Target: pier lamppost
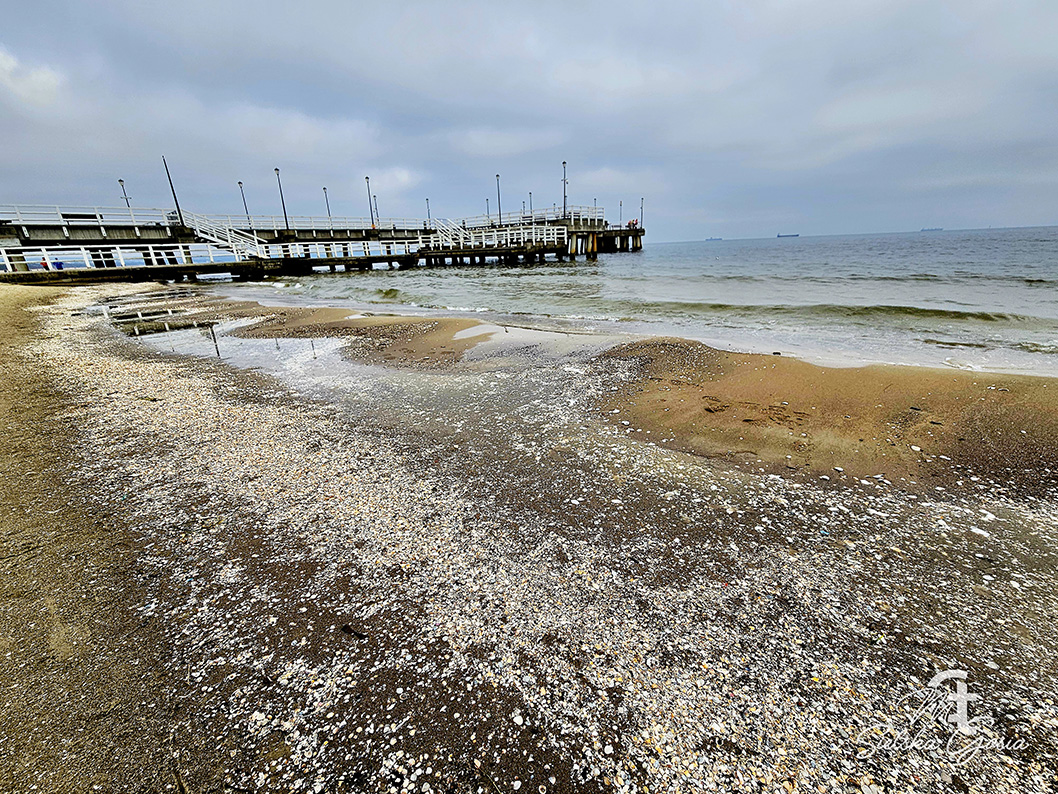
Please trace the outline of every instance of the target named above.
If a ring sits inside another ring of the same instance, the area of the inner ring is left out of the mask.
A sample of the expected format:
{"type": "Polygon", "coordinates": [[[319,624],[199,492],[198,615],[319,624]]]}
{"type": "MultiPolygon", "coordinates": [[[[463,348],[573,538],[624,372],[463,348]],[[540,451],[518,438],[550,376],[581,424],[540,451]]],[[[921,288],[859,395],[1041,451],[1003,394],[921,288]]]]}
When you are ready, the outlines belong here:
{"type": "Polygon", "coordinates": [[[497,196],[498,218],[498,224],[502,226],[502,208],[501,204],[500,183],[500,175],[496,173],[497,196]]]}
{"type": "Polygon", "coordinates": [[[365,176],[370,217],[372,228],[375,228],[375,219],[374,210],[372,204],[372,196],[370,186],[370,180],[369,176],[365,176]]]}
{"type": "Polygon", "coordinates": [[[619,223],[623,225],[623,201],[622,199],[619,203],[619,223]]]}
{"type": "Polygon", "coordinates": [[[274,170],[277,179],[281,200],[281,204],[284,216],[285,227],[288,232],[290,229],[289,221],[285,205],[285,200],[282,187],[280,175],[280,170],[277,166],[274,170]]]}
{"type": "Polygon", "coordinates": [[[175,189],[167,163],[166,158],[162,156],[163,163],[170,186],[173,197],[180,226],[184,226],[182,214],[175,189]]]}
{"type": "Polygon", "coordinates": [[[429,198],[427,196],[426,200],[426,204],[428,220],[428,225],[432,225],[432,220],[430,206],[429,198]]]}
{"type": "Polygon", "coordinates": [[[375,219],[377,224],[381,227],[381,217],[379,213],[377,202],[377,195],[373,194],[374,210],[375,219]]]}
{"type": "Polygon", "coordinates": [[[567,161],[562,161],[563,173],[563,218],[565,218],[567,214],[567,175],[566,177],[567,161]]]}
{"type": "Polygon", "coordinates": [[[323,194],[324,194],[327,213],[329,220],[331,217],[331,210],[329,204],[329,199],[327,189],[324,185],[323,190],[323,194]]]}
{"type": "Polygon", "coordinates": [[[253,230],[253,225],[248,210],[243,183],[242,181],[238,181],[238,185],[244,207],[244,211],[248,225],[251,231],[253,230]]]}
{"type": "Polygon", "coordinates": [[[535,219],[533,216],[532,192],[530,190],[529,194],[529,212],[533,223],[535,223],[535,219]]]}
{"type": "Polygon", "coordinates": [[[124,183],[123,179],[119,178],[118,181],[122,191],[124,201],[125,201],[127,208],[131,209],[130,198],[127,194],[125,190],[124,183]]]}
{"type": "Polygon", "coordinates": [[[641,201],[640,214],[638,224],[641,228],[643,225],[643,219],[644,199],[645,198],[641,197],[641,201]]]}
{"type": "Polygon", "coordinates": [[[489,200],[490,199],[486,198],[486,211],[487,221],[490,226],[492,224],[491,220],[489,200]]]}

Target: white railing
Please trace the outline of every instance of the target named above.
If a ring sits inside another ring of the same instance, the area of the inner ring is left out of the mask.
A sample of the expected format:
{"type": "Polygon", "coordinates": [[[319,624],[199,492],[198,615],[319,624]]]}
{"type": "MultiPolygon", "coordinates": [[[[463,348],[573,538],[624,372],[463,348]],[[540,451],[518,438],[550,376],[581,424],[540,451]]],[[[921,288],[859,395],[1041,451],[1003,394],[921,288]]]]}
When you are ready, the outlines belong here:
{"type": "Polygon", "coordinates": [[[239,260],[263,256],[263,242],[252,233],[243,231],[228,225],[218,224],[210,216],[203,216],[192,213],[183,213],[184,222],[197,236],[217,245],[227,248],[233,252],[239,260]]]}
{"type": "MultiPolygon", "coordinates": [[[[213,243],[159,244],[138,243],[118,245],[24,246],[0,247],[0,268],[7,271],[24,270],[57,270],[105,267],[139,267],[192,265],[208,263],[223,263],[236,264],[246,259],[225,245],[213,243]]],[[[439,250],[437,234],[422,233],[406,239],[392,240],[349,240],[320,242],[268,243],[259,240],[260,254],[253,254],[263,259],[305,258],[316,259],[398,258],[414,255],[421,249],[439,250]]]]}
{"type": "Polygon", "coordinates": [[[464,224],[469,228],[511,225],[542,224],[561,222],[567,222],[576,225],[595,225],[600,226],[604,224],[604,208],[600,207],[575,205],[567,207],[565,214],[561,207],[534,209],[532,213],[527,212],[503,212],[501,217],[495,213],[458,219],[457,223],[464,224]]]}
{"type": "MultiPolygon", "coordinates": [[[[238,264],[246,259],[225,246],[209,243],[168,244],[57,246],[17,246],[0,248],[0,271],[28,270],[32,271],[124,267],[162,267],[213,264],[238,264]]],[[[395,258],[412,255],[425,246],[426,236],[413,239],[390,241],[344,241],[340,242],[261,244],[260,258],[276,260],[286,258],[395,258]]]]}
{"type": "Polygon", "coordinates": [[[153,225],[164,226],[178,223],[176,211],[156,208],[94,207],[51,205],[28,205],[0,204],[0,220],[22,225],[40,225],[95,226],[118,225],[144,226],[153,225]]]}
{"type": "MultiPolygon", "coordinates": [[[[189,218],[206,219],[214,225],[239,230],[280,232],[285,229],[335,232],[348,231],[430,231],[438,227],[441,219],[403,218],[386,218],[373,220],[363,217],[292,216],[229,214],[206,214],[183,212],[184,224],[190,226],[189,218]]],[[[178,225],[180,221],[176,211],[160,208],[0,204],[0,220],[22,225],[96,226],[119,225],[125,226],[178,225]]],[[[504,212],[501,219],[496,213],[456,219],[452,223],[469,228],[509,225],[520,226],[564,221],[575,224],[602,225],[604,221],[604,208],[572,205],[565,212],[559,207],[536,209],[532,212],[504,212]]]]}
{"type": "Polygon", "coordinates": [[[436,236],[435,246],[454,248],[468,245],[472,235],[470,230],[453,221],[445,219],[435,219],[434,223],[436,236]]]}
{"type": "Polygon", "coordinates": [[[287,229],[302,231],[307,230],[328,232],[328,233],[372,230],[383,231],[425,231],[429,229],[429,223],[424,219],[410,218],[390,218],[376,219],[373,224],[371,218],[336,216],[300,216],[250,215],[241,214],[237,215],[207,215],[214,223],[230,225],[236,228],[277,233],[287,229]]]}
{"type": "MultiPolygon", "coordinates": [[[[0,247],[0,265],[5,271],[26,270],[51,270],[108,267],[141,267],[195,265],[207,263],[239,263],[251,256],[267,260],[290,258],[326,259],[355,259],[368,258],[383,260],[450,251],[480,250],[484,255],[490,250],[516,249],[537,246],[560,248],[567,244],[567,230],[565,226],[538,225],[476,229],[465,229],[448,221],[439,221],[439,231],[420,232],[400,239],[268,243],[252,237],[252,255],[232,244],[226,234],[237,230],[210,228],[210,232],[226,239],[212,242],[151,244],[124,242],[119,245],[22,246],[0,247]]],[[[194,215],[184,215],[189,223],[197,222],[194,215]]]]}
{"type": "MultiPolygon", "coordinates": [[[[337,232],[357,230],[398,231],[415,232],[439,229],[445,221],[439,218],[390,218],[376,219],[373,225],[370,218],[336,216],[332,217],[316,216],[235,215],[207,215],[215,223],[246,230],[279,232],[286,229],[337,232]]],[[[447,222],[470,228],[507,225],[517,226],[567,221],[577,225],[600,225],[604,223],[604,207],[570,206],[564,215],[561,208],[536,209],[533,213],[525,212],[504,212],[501,219],[495,214],[452,219],[447,222]]]]}
{"type": "MultiPolygon", "coordinates": [[[[166,225],[178,225],[180,221],[176,210],[156,208],[0,204],[0,220],[23,225],[81,225],[96,226],[119,225],[127,226],[166,225]]],[[[417,218],[385,218],[372,220],[364,217],[326,216],[302,216],[226,214],[206,214],[181,212],[186,226],[190,217],[207,218],[214,224],[234,228],[279,231],[286,229],[327,231],[356,230],[428,230],[430,224],[426,220],[417,218]]]]}
{"type": "Polygon", "coordinates": [[[440,250],[484,248],[515,248],[531,246],[557,247],[565,244],[567,240],[567,228],[562,225],[542,225],[479,227],[466,226],[449,220],[437,220],[438,227],[431,247],[440,250]]]}
{"type": "Polygon", "coordinates": [[[210,263],[235,263],[239,260],[234,252],[213,244],[200,243],[180,244],[150,244],[140,243],[135,245],[33,246],[17,246],[0,248],[0,264],[6,271],[25,270],[56,270],[107,267],[174,266],[210,263]]]}
{"type": "Polygon", "coordinates": [[[420,234],[414,237],[396,240],[345,240],[321,242],[264,243],[265,257],[272,260],[286,258],[343,259],[402,257],[416,254],[421,249],[427,247],[427,241],[433,237],[429,234],[420,234]]]}

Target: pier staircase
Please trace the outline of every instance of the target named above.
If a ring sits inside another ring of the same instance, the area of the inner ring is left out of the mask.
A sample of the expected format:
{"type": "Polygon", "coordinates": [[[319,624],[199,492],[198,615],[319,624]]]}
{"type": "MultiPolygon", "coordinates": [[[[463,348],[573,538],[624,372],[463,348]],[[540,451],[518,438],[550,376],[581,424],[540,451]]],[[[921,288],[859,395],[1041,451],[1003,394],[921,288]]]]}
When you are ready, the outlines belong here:
{"type": "Polygon", "coordinates": [[[444,219],[435,219],[434,225],[437,247],[452,248],[463,248],[470,246],[471,234],[469,230],[450,220],[444,219]]]}
{"type": "Polygon", "coordinates": [[[184,225],[190,229],[201,242],[210,243],[222,249],[230,250],[235,256],[237,261],[265,257],[265,244],[254,232],[237,229],[229,224],[219,223],[204,215],[182,212],[184,225]]]}

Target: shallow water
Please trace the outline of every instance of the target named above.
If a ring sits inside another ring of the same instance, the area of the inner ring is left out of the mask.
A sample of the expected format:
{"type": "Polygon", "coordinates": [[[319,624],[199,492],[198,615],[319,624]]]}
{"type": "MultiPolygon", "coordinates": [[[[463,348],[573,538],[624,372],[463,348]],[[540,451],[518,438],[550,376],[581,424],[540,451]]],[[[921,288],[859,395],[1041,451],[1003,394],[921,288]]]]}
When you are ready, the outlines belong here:
{"type": "Polygon", "coordinates": [[[227,295],[274,305],[330,305],[390,312],[455,314],[553,328],[641,334],[672,334],[705,341],[723,348],[789,354],[838,365],[885,362],[1058,375],[1058,227],[650,244],[640,253],[601,255],[597,262],[579,261],[523,267],[464,267],[326,275],[214,287],[227,295]]]}

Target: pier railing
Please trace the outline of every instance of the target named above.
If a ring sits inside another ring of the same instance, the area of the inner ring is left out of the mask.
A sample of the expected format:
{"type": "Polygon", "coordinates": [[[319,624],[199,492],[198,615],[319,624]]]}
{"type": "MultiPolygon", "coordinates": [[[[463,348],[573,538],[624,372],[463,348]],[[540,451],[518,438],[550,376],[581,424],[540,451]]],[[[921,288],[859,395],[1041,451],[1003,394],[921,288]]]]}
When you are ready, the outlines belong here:
{"type": "Polygon", "coordinates": [[[502,216],[495,214],[474,216],[458,219],[457,223],[464,224],[469,228],[515,225],[559,223],[570,223],[574,225],[595,225],[602,226],[604,222],[604,208],[589,206],[568,206],[565,212],[559,207],[536,209],[532,212],[503,212],[502,216]]]}
{"type": "Polygon", "coordinates": [[[95,207],[48,205],[28,205],[0,204],[0,220],[21,225],[94,226],[104,227],[110,225],[139,226],[155,225],[160,226],[170,225],[178,223],[177,213],[173,210],[155,208],[95,207]]]}
{"type": "Polygon", "coordinates": [[[211,226],[194,214],[185,214],[185,223],[199,224],[197,233],[204,237],[213,236],[218,239],[208,242],[182,243],[130,243],[56,246],[52,245],[0,246],[0,268],[7,271],[26,270],[46,270],[117,267],[182,266],[223,263],[240,263],[248,260],[313,259],[385,259],[447,252],[480,250],[482,254],[498,251],[540,248],[564,248],[567,240],[566,228],[561,226],[544,226],[502,227],[494,229],[465,229],[450,222],[441,222],[449,232],[423,231],[397,239],[372,239],[270,243],[225,227],[211,226]]]}
{"type": "MultiPolygon", "coordinates": [[[[124,267],[187,266],[209,264],[238,264],[248,261],[246,257],[217,244],[202,243],[168,244],[139,244],[134,247],[123,245],[45,246],[0,247],[0,269],[7,271],[26,270],[56,270],[124,267]]],[[[388,241],[370,240],[306,243],[261,243],[261,260],[297,259],[349,259],[368,258],[381,259],[413,255],[422,247],[422,239],[388,241]]]]}
{"type": "MultiPolygon", "coordinates": [[[[0,204],[0,220],[22,225],[77,226],[116,226],[179,225],[180,217],[176,211],[159,208],[0,204]]],[[[385,218],[372,220],[364,217],[329,216],[236,215],[189,213],[181,212],[185,225],[192,215],[198,218],[207,218],[216,225],[225,225],[234,228],[279,231],[284,229],[325,231],[358,230],[390,230],[395,231],[428,229],[427,220],[415,218],[385,218]]]]}
{"type": "Polygon", "coordinates": [[[165,244],[112,245],[54,246],[24,246],[0,248],[0,263],[5,271],[28,270],[49,270],[109,267],[130,267],[186,265],[209,263],[236,263],[240,258],[232,251],[213,244],[201,243],[179,244],[165,244]]]}
{"type": "Polygon", "coordinates": [[[567,230],[565,226],[553,225],[534,225],[483,227],[476,227],[451,220],[437,219],[435,241],[430,244],[431,248],[451,249],[494,248],[511,248],[533,246],[558,247],[567,241],[567,230]]]}
{"type": "Polygon", "coordinates": [[[429,230],[429,225],[426,219],[410,218],[385,218],[372,220],[364,217],[329,216],[303,216],[243,215],[208,215],[214,222],[239,228],[278,233],[286,229],[301,231],[321,231],[330,233],[346,231],[406,231],[429,230]]]}
{"type": "MultiPolygon", "coordinates": [[[[178,226],[181,219],[176,211],[162,208],[0,204],[0,221],[29,226],[178,226]]],[[[286,229],[334,232],[349,231],[430,231],[438,227],[441,219],[403,218],[372,219],[367,217],[221,214],[190,213],[183,211],[183,224],[190,226],[189,219],[208,220],[210,224],[246,231],[281,231],[286,229]]],[[[506,212],[502,214],[481,215],[455,219],[455,223],[470,228],[565,223],[576,225],[603,225],[604,209],[600,207],[572,205],[564,211],[558,207],[536,209],[532,212],[506,212]]]]}

